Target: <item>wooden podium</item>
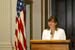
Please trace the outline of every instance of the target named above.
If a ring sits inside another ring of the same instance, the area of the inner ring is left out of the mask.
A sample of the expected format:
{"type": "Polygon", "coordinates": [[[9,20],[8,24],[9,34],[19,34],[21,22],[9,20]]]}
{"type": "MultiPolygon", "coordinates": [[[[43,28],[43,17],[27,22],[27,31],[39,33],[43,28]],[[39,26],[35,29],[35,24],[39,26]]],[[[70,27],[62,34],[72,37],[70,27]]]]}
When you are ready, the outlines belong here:
{"type": "Polygon", "coordinates": [[[70,40],[30,40],[31,46],[31,50],[69,50],[69,46],[70,40]]]}

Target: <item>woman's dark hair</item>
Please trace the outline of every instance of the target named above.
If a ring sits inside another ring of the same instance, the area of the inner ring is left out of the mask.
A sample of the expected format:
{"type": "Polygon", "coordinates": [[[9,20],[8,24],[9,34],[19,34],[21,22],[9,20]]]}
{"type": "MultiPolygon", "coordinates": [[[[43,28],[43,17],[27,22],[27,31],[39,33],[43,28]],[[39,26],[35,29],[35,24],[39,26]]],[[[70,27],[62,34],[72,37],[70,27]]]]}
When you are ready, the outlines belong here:
{"type": "MultiPolygon", "coordinates": [[[[58,26],[58,20],[57,17],[53,16],[49,16],[51,17],[48,19],[48,22],[52,21],[53,19],[56,24],[57,22],[57,25],[54,27],[56,27],[56,31],[58,26]]],[[[49,26],[48,29],[50,29],[49,26]]]]}

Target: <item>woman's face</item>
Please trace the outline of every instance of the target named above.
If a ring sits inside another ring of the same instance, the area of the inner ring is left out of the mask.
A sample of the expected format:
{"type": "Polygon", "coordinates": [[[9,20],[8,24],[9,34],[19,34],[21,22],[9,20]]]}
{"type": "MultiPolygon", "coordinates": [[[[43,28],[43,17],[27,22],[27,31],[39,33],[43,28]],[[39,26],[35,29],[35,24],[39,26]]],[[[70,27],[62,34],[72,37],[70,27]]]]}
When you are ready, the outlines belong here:
{"type": "Polygon", "coordinates": [[[48,26],[52,29],[56,27],[57,23],[53,21],[55,20],[53,18],[52,20],[48,22],[48,26]]]}

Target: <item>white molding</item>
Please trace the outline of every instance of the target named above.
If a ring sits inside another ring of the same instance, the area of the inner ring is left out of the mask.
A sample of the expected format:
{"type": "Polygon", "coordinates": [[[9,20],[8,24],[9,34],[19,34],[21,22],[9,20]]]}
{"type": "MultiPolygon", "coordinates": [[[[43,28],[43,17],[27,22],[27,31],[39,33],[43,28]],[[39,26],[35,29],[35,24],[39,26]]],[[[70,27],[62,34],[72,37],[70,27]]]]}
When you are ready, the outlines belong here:
{"type": "Polygon", "coordinates": [[[48,0],[48,19],[51,15],[52,17],[52,10],[51,6],[52,2],[51,1],[53,0],[48,0]]]}
{"type": "Polygon", "coordinates": [[[43,31],[45,28],[45,0],[43,0],[43,31]]]}
{"type": "Polygon", "coordinates": [[[32,19],[32,23],[33,31],[32,29],[33,35],[33,37],[31,37],[35,40],[41,39],[41,0],[33,0],[32,11],[32,17],[33,15],[32,19]]]}
{"type": "Polygon", "coordinates": [[[10,44],[12,43],[5,42],[0,42],[0,48],[11,48],[14,47],[10,44]]]}

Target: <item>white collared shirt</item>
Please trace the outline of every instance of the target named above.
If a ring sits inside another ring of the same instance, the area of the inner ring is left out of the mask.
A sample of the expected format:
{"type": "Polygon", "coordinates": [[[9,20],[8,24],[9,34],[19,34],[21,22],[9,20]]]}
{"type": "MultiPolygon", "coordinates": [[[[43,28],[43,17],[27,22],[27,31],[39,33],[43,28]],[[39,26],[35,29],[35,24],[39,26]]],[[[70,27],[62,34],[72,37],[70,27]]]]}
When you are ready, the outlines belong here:
{"type": "Polygon", "coordinates": [[[66,38],[65,31],[63,29],[59,28],[56,29],[58,30],[54,32],[54,35],[52,39],[51,38],[52,35],[50,34],[51,32],[51,30],[45,29],[43,32],[42,36],[42,40],[66,40],[66,38]]]}

